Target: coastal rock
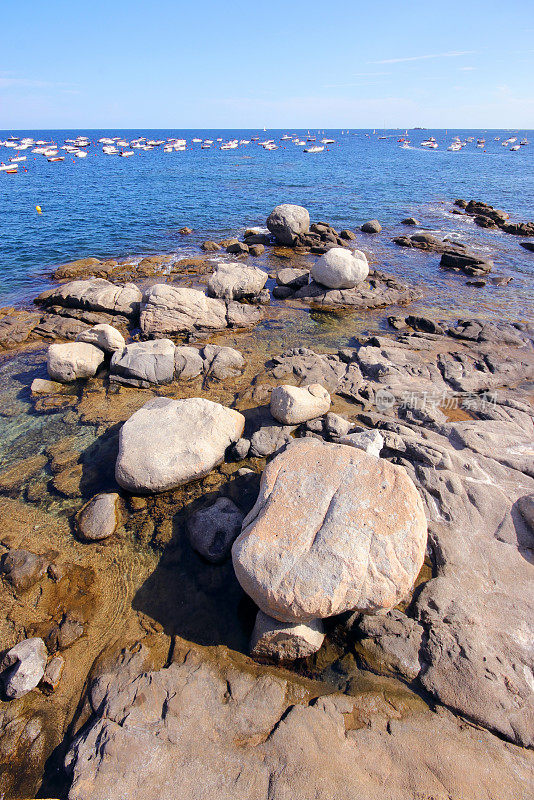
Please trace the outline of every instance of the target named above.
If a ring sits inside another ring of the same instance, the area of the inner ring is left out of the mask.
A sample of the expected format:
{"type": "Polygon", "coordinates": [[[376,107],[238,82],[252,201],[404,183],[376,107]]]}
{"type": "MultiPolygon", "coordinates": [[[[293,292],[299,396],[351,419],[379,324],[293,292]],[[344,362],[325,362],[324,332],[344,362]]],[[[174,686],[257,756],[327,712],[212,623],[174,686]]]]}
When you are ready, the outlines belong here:
{"type": "Polygon", "coordinates": [[[276,207],[269,216],[266,223],[269,230],[280,244],[287,245],[293,245],[297,237],[301,234],[306,234],[310,226],[310,219],[308,211],[302,206],[287,204],[283,204],[276,207]]]}
{"type": "Polygon", "coordinates": [[[204,361],[199,351],[195,347],[179,346],[174,350],[175,368],[175,376],[181,379],[191,379],[196,377],[202,373],[204,369],[204,361]]]}
{"type": "Polygon", "coordinates": [[[420,223],[416,218],[412,217],[408,217],[404,219],[403,219],[401,223],[402,224],[410,226],[418,226],[421,224],[420,223]]]}
{"type": "Polygon", "coordinates": [[[261,244],[253,244],[249,246],[249,252],[251,256],[257,257],[261,255],[265,252],[265,245],[260,243],[261,244]]]}
{"type": "Polygon", "coordinates": [[[0,572],[2,572],[11,585],[18,591],[25,591],[31,587],[45,575],[48,565],[48,561],[44,556],[35,554],[24,549],[13,549],[4,555],[1,561],[0,572]]]}
{"type": "Polygon", "coordinates": [[[530,242],[526,241],[528,242],[519,242],[520,246],[527,250],[527,251],[534,252],[534,242],[530,242]]]}
{"type": "Polygon", "coordinates": [[[225,497],[220,497],[211,505],[194,512],[187,520],[187,530],[192,547],[205,558],[212,563],[219,563],[225,560],[230,554],[232,544],[240,533],[244,515],[230,499],[225,497]]]}
{"type": "Polygon", "coordinates": [[[82,538],[88,541],[99,541],[107,538],[115,532],[120,520],[120,496],[116,493],[102,493],[96,495],[86,504],[82,508],[76,516],[76,523],[78,532],[82,538]]]}
{"type": "Polygon", "coordinates": [[[361,227],[361,231],[367,233],[374,234],[381,233],[382,227],[378,220],[374,219],[365,223],[361,227]]]}
{"type": "Polygon", "coordinates": [[[251,435],[249,455],[253,457],[263,458],[272,455],[280,450],[292,440],[292,434],[295,430],[295,426],[287,426],[275,424],[268,424],[262,426],[251,435]]]}
{"type": "Polygon", "coordinates": [[[56,268],[53,275],[56,280],[70,279],[92,275],[100,277],[106,277],[111,268],[102,263],[99,259],[92,257],[88,257],[63,264],[56,268]]]}
{"type": "Polygon", "coordinates": [[[110,380],[145,388],[151,385],[160,385],[173,382],[175,367],[175,344],[170,340],[165,338],[144,342],[137,342],[127,345],[122,350],[115,352],[111,359],[110,370],[110,380]]]}
{"type": "Polygon", "coordinates": [[[236,241],[226,247],[226,252],[230,254],[240,255],[244,255],[249,253],[249,249],[248,245],[242,242],[236,241]]]}
{"type": "Polygon", "coordinates": [[[262,317],[262,310],[256,305],[251,305],[234,301],[230,301],[227,305],[227,322],[229,327],[250,327],[258,323],[262,317]]]}
{"type": "Polygon", "coordinates": [[[244,590],[264,612],[282,621],[304,621],[331,616],[349,610],[373,613],[391,609],[409,593],[422,565],[426,549],[427,527],[421,497],[403,468],[369,456],[359,449],[325,443],[315,438],[305,438],[292,443],[264,469],[257,503],[244,521],[242,532],[233,545],[232,556],[236,575],[244,590]]]}
{"type": "Polygon", "coordinates": [[[207,287],[207,292],[210,297],[222,298],[229,300],[237,300],[256,297],[262,290],[267,280],[267,273],[259,268],[232,263],[221,263],[209,279],[207,287]]]}
{"type": "Polygon", "coordinates": [[[285,268],[276,272],[276,279],[278,286],[286,286],[292,289],[297,289],[309,283],[309,270],[293,268],[285,268]]]}
{"type": "Polygon", "coordinates": [[[330,409],[331,399],[328,391],[319,384],[315,383],[302,388],[289,385],[284,385],[274,388],[271,394],[270,407],[271,414],[274,418],[285,425],[296,425],[324,414],[330,409]]]}
{"type": "Polygon", "coordinates": [[[339,415],[328,411],[324,419],[324,428],[326,433],[330,436],[336,438],[347,435],[353,426],[351,422],[339,415]]]}
{"type": "Polygon", "coordinates": [[[119,449],[116,465],[116,478],[119,485],[135,494],[142,494],[165,491],[205,476],[218,464],[222,462],[227,448],[241,437],[244,429],[245,418],[238,412],[203,398],[176,400],[165,398],[153,398],[125,422],[120,432],[119,449]]]}
{"type": "Polygon", "coordinates": [[[203,250],[207,252],[215,252],[221,250],[221,246],[217,243],[213,241],[204,241],[201,246],[202,250],[203,250]]]}
{"type": "Polygon", "coordinates": [[[116,351],[121,350],[125,347],[125,340],[121,333],[117,329],[110,325],[106,324],[99,324],[91,328],[82,332],[76,337],[76,341],[86,342],[96,346],[108,353],[112,353],[116,351]]]}
{"type": "Polygon", "coordinates": [[[138,316],[142,294],[138,287],[130,283],[120,286],[114,284],[102,278],[73,281],[43,292],[34,300],[38,304],[47,306],[57,305],[66,307],[108,312],[112,314],[119,314],[129,318],[138,316]]]}
{"type": "Polygon", "coordinates": [[[469,275],[473,275],[486,274],[492,270],[493,266],[492,262],[486,260],[476,256],[462,253],[446,252],[441,255],[440,266],[445,269],[459,270],[469,275]]]}
{"type": "Polygon", "coordinates": [[[41,321],[42,317],[41,313],[11,309],[0,316],[0,348],[8,349],[18,344],[25,342],[41,321]]]}
{"type": "Polygon", "coordinates": [[[321,620],[311,620],[307,623],[283,623],[269,616],[260,610],[257,615],[250,643],[250,655],[255,658],[266,658],[287,661],[291,661],[301,658],[306,658],[319,650],[323,643],[325,634],[321,620]]]}
{"type": "Polygon", "coordinates": [[[79,342],[60,344],[53,344],[48,348],[47,359],[47,368],[49,376],[52,380],[64,383],[74,381],[81,378],[88,378],[93,377],[104,360],[105,356],[103,351],[91,344],[79,342]]]}
{"type": "Polygon", "coordinates": [[[520,498],[518,501],[518,507],[521,515],[526,523],[534,534],[534,493],[520,498]]]}
{"type": "Polygon", "coordinates": [[[221,300],[208,298],[202,291],[165,284],[155,284],[146,291],[142,302],[140,318],[141,328],[144,334],[160,335],[198,330],[223,330],[226,326],[226,304],[221,300]]]}
{"type": "Polygon", "coordinates": [[[421,670],[421,653],[425,628],[416,621],[408,617],[397,609],[393,609],[386,615],[363,615],[358,626],[357,632],[361,638],[358,643],[357,648],[358,655],[363,661],[365,667],[374,671],[378,669],[385,674],[411,681],[417,678],[421,670]]]}
{"type": "Polygon", "coordinates": [[[62,656],[56,655],[50,661],[46,667],[43,677],[41,680],[40,685],[41,689],[47,694],[51,694],[58,688],[63,672],[65,665],[65,661],[62,656]]]}
{"type": "Polygon", "coordinates": [[[335,247],[320,257],[311,270],[311,276],[317,283],[332,289],[350,289],[365,280],[369,273],[368,263],[364,253],[358,250],[351,251],[341,248],[335,247]]]}
{"type": "Polygon", "coordinates": [[[224,380],[231,377],[236,377],[241,374],[245,363],[245,360],[240,352],[230,347],[222,347],[210,344],[204,347],[202,353],[204,361],[204,369],[207,375],[215,378],[219,380],[224,380]]]}
{"type": "Polygon", "coordinates": [[[351,446],[362,450],[368,454],[378,458],[384,445],[384,440],[381,434],[376,430],[370,430],[342,436],[338,440],[340,444],[351,446]]]}
{"type": "Polygon", "coordinates": [[[63,388],[62,384],[58,382],[45,379],[35,378],[32,382],[30,389],[32,395],[49,394],[53,394],[62,390],[63,388]]]}
{"type": "Polygon", "coordinates": [[[0,662],[0,677],[2,681],[5,695],[9,700],[20,698],[37,687],[44,673],[47,661],[47,652],[44,642],[41,638],[29,638],[20,642],[8,651],[0,662]]]}
{"type": "Polygon", "coordinates": [[[197,800],[208,797],[220,800],[333,800],[378,800],[386,795],[393,800],[464,798],[470,800],[530,800],[532,771],[530,754],[504,744],[498,738],[458,720],[446,711],[435,713],[420,705],[411,712],[403,710],[414,701],[373,691],[351,696],[336,693],[310,700],[304,686],[297,691],[284,674],[275,674],[249,662],[241,671],[226,648],[220,656],[203,657],[196,646],[189,644],[168,667],[148,672],[142,661],[149,655],[142,644],[139,653],[123,653],[120,664],[90,682],[89,690],[94,713],[67,746],[66,764],[71,781],[69,800],[147,800],[147,786],[152,798],[167,798],[171,787],[180,785],[180,800],[197,800]]]}

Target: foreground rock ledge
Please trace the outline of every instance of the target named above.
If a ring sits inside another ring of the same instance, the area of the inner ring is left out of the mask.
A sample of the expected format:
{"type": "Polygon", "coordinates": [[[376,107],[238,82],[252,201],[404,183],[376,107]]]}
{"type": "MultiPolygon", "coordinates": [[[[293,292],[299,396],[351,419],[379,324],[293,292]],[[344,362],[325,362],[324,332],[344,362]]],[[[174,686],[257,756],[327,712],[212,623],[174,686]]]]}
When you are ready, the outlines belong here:
{"type": "Polygon", "coordinates": [[[218,464],[223,461],[226,449],[240,438],[244,430],[245,418],[238,412],[203,398],[176,400],[165,398],[156,398],[149,401],[129,418],[120,431],[119,450],[116,465],[116,481],[124,488],[135,493],[149,493],[166,491],[206,475],[218,464]]]}
{"type": "Polygon", "coordinates": [[[404,469],[352,447],[324,443],[316,439],[307,438],[293,442],[267,466],[263,474],[258,501],[244,521],[242,533],[233,545],[232,554],[236,575],[244,590],[265,613],[281,621],[308,621],[355,609],[369,613],[391,609],[410,592],[424,560],[427,536],[427,526],[421,498],[404,469]]]}

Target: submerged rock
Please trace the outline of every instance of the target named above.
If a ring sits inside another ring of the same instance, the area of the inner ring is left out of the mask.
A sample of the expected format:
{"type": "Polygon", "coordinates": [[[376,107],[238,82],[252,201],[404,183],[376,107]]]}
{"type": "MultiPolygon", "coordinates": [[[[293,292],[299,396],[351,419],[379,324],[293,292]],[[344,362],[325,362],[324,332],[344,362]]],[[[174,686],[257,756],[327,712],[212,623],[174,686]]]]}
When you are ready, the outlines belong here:
{"type": "Polygon", "coordinates": [[[269,616],[260,610],[257,615],[250,643],[250,652],[253,658],[268,658],[287,661],[291,661],[301,658],[306,658],[319,650],[325,638],[323,626],[321,620],[311,620],[307,623],[293,623],[281,622],[269,616]]]}
{"type": "Polygon", "coordinates": [[[44,642],[41,638],[29,638],[18,643],[6,653],[0,663],[0,675],[5,695],[10,700],[20,698],[37,687],[44,673],[47,661],[47,651],[44,642]]]}
{"type": "Polygon", "coordinates": [[[81,538],[90,541],[99,541],[107,538],[115,532],[120,520],[120,512],[119,508],[120,498],[117,493],[101,493],[94,496],[78,513],[76,517],[76,525],[81,538]]]}
{"type": "Polygon", "coordinates": [[[269,216],[266,223],[269,230],[280,244],[287,245],[293,245],[300,234],[306,234],[310,226],[310,219],[308,211],[303,207],[297,205],[283,204],[276,207],[269,216]]]}
{"type": "Polygon", "coordinates": [[[351,251],[342,248],[334,247],[318,259],[311,269],[311,276],[317,283],[332,289],[350,289],[365,280],[369,273],[367,258],[363,252],[358,250],[351,251]]]}
{"type": "Polygon", "coordinates": [[[330,409],[331,399],[328,391],[319,384],[315,383],[302,388],[289,385],[284,385],[274,388],[271,394],[270,407],[271,414],[274,418],[285,425],[296,425],[323,415],[330,409]]]}
{"type": "Polygon", "coordinates": [[[282,621],[303,621],[331,616],[350,609],[371,613],[390,609],[408,595],[421,568],[426,550],[427,527],[421,499],[414,485],[403,468],[369,456],[360,450],[336,444],[326,444],[316,438],[305,438],[292,443],[264,469],[258,501],[243,523],[243,531],[232,547],[232,555],[236,575],[243,588],[264,612],[282,621]]]}
{"type": "Polygon", "coordinates": [[[44,556],[36,554],[24,549],[12,549],[2,557],[0,570],[15,589],[19,591],[24,591],[28,589],[32,586],[45,575],[48,565],[48,561],[44,556]]]}
{"type": "Polygon", "coordinates": [[[116,464],[116,478],[119,485],[135,494],[140,494],[165,491],[205,476],[218,464],[222,462],[227,448],[241,437],[246,419],[238,412],[203,398],[176,400],[165,398],[153,398],[125,422],[121,430],[119,440],[119,451],[116,464]]]}
{"type": "Polygon", "coordinates": [[[104,352],[99,348],[91,344],[80,342],[56,344],[50,345],[47,356],[47,368],[49,376],[56,381],[63,382],[71,382],[81,378],[89,378],[94,376],[105,358],[104,352]]]}

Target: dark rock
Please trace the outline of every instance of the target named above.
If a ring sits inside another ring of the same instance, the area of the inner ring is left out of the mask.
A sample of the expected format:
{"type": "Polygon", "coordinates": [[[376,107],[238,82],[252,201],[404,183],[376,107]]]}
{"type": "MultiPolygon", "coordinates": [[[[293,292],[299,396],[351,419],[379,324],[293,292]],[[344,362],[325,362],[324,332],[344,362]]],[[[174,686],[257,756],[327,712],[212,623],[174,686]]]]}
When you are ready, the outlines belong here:
{"type": "Polygon", "coordinates": [[[473,286],[479,288],[486,286],[486,281],[484,280],[473,280],[469,281],[466,281],[466,285],[473,286]]]}
{"type": "Polygon", "coordinates": [[[520,246],[527,250],[527,251],[534,252],[534,242],[519,242],[520,246]]]}
{"type": "Polygon", "coordinates": [[[402,220],[402,224],[410,226],[416,226],[420,225],[420,223],[416,218],[412,217],[408,217],[402,220]]]}
{"type": "Polygon", "coordinates": [[[340,231],[339,237],[342,239],[350,241],[354,240],[357,238],[355,233],[347,229],[345,229],[340,231]]]}
{"type": "Polygon", "coordinates": [[[374,234],[381,233],[382,227],[378,220],[374,219],[365,223],[360,227],[361,231],[367,233],[374,234]]]}
{"type": "Polygon", "coordinates": [[[261,255],[265,252],[265,246],[262,244],[252,244],[254,245],[249,245],[249,252],[251,256],[257,257],[261,255]]]}
{"type": "Polygon", "coordinates": [[[226,252],[233,254],[249,254],[249,249],[248,245],[238,241],[226,247],[226,252]]]}
{"type": "Polygon", "coordinates": [[[192,229],[186,226],[185,226],[178,230],[178,232],[182,235],[188,235],[192,233],[193,232],[192,229]]]}
{"type": "Polygon", "coordinates": [[[29,551],[22,549],[13,549],[4,555],[1,561],[0,571],[4,574],[6,578],[17,591],[24,591],[28,589],[40,580],[46,573],[48,566],[48,561],[44,556],[35,554],[29,551]]]}
{"type": "Polygon", "coordinates": [[[444,333],[444,329],[440,324],[431,319],[425,317],[408,315],[405,319],[405,322],[412,328],[417,331],[421,331],[427,333],[443,335],[444,333]]]}
{"type": "Polygon", "coordinates": [[[240,532],[244,516],[237,506],[228,497],[220,497],[211,505],[198,510],[189,517],[187,523],[188,536],[192,547],[205,558],[212,563],[220,563],[228,558],[233,543],[240,532]]]}
{"type": "Polygon", "coordinates": [[[506,223],[501,225],[501,229],[507,233],[514,235],[523,236],[534,236],[534,222],[526,222],[524,223],[506,223]]]}
{"type": "Polygon", "coordinates": [[[441,268],[461,271],[469,275],[474,275],[485,274],[491,271],[493,267],[492,262],[480,258],[476,256],[464,253],[450,252],[444,252],[441,257],[440,264],[441,268]]]}
{"type": "Polygon", "coordinates": [[[275,286],[272,291],[272,294],[275,299],[285,300],[294,295],[294,290],[287,286],[275,286]]]}
{"type": "Polygon", "coordinates": [[[215,252],[220,250],[221,246],[217,243],[209,240],[202,243],[201,247],[204,251],[209,252],[215,252]]]}
{"type": "Polygon", "coordinates": [[[462,209],[464,209],[466,208],[468,204],[467,201],[466,201],[462,199],[457,199],[454,201],[454,205],[462,209]]]}

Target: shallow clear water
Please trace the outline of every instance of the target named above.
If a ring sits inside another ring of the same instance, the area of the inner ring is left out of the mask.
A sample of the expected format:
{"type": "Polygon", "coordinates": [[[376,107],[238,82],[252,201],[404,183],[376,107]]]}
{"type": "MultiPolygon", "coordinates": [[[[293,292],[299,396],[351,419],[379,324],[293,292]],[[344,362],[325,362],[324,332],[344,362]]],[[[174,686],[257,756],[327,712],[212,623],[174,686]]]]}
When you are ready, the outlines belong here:
{"type": "MultiPolygon", "coordinates": [[[[1,131],[1,140],[12,134],[61,143],[84,132],[95,142],[103,136],[145,137],[159,139],[182,136],[188,140],[187,152],[137,151],[132,159],[107,156],[93,146],[84,160],[66,156],[65,162],[51,163],[27,149],[17,175],[0,174],[0,292],[2,305],[28,301],[44,286],[53,265],[84,256],[111,257],[164,252],[191,253],[207,238],[237,233],[247,226],[262,225],[271,209],[281,201],[306,205],[314,220],[326,220],[338,227],[357,228],[365,220],[377,217],[385,227],[380,237],[362,236],[358,244],[372,256],[378,265],[421,284],[427,289],[426,302],[445,311],[453,306],[466,311],[523,319],[532,315],[534,306],[534,256],[519,246],[520,237],[478,229],[470,219],[450,215],[450,203],[455,197],[476,198],[509,211],[516,220],[534,220],[534,144],[512,153],[493,138],[512,135],[507,131],[410,131],[412,149],[402,150],[397,140],[404,131],[382,140],[366,131],[325,133],[337,142],[318,155],[304,154],[301,147],[278,141],[285,131],[81,131],[1,131]],[[407,215],[416,215],[429,230],[454,235],[495,259],[495,271],[513,275],[514,281],[506,288],[473,289],[460,277],[439,272],[439,257],[405,251],[390,242],[394,235],[407,231],[398,223],[407,215]],[[201,138],[273,138],[281,145],[277,151],[266,151],[254,143],[230,151],[202,150],[190,140],[197,135],[201,138]],[[445,149],[456,133],[461,137],[486,135],[486,150],[478,149],[474,142],[459,152],[449,152],[445,149]],[[416,145],[433,134],[441,147],[431,152],[416,145]],[[177,232],[184,224],[194,228],[194,235],[185,239],[177,232]],[[44,214],[38,216],[34,206],[41,205],[44,214]]],[[[6,161],[15,151],[1,146],[0,159],[6,161]]],[[[534,139],[530,132],[519,132],[530,140],[534,139]]],[[[304,136],[307,131],[289,131],[304,136]]]]}

